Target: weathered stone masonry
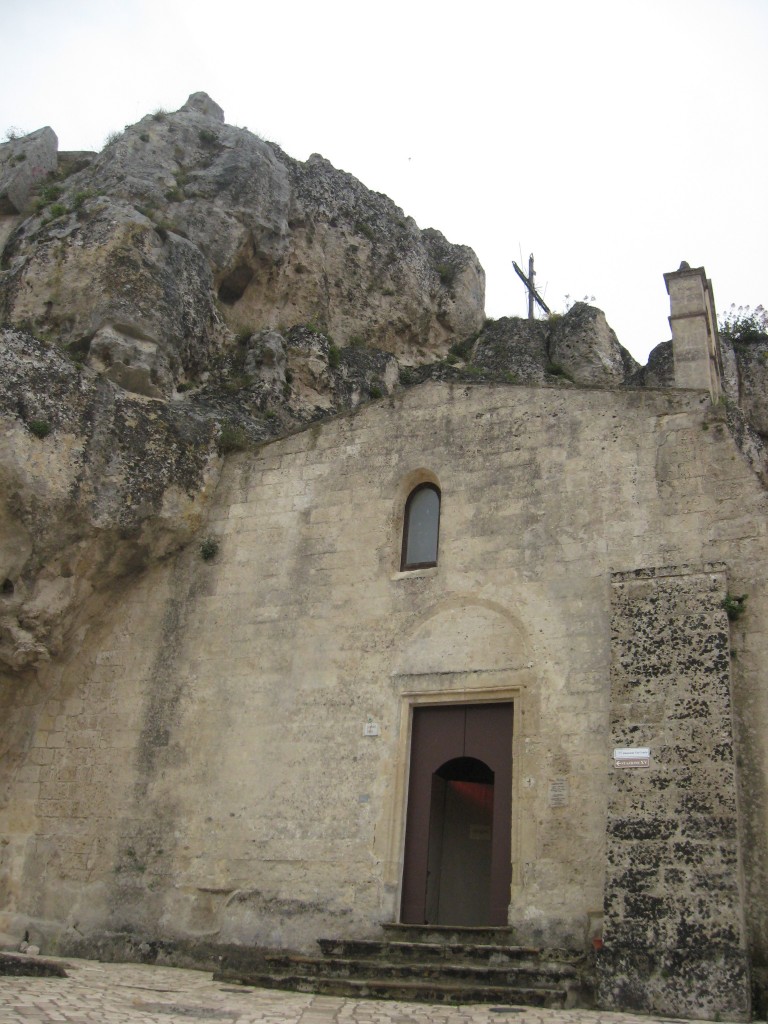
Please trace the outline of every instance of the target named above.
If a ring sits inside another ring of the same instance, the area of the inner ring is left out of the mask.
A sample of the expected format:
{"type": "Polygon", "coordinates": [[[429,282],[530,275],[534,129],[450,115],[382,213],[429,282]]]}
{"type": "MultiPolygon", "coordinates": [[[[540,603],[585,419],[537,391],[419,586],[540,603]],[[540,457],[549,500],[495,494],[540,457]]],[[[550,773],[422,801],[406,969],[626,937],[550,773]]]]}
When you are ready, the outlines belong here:
{"type": "Polygon", "coordinates": [[[716,1012],[739,1018],[749,1013],[750,993],[744,917],[731,704],[729,622],[723,604],[727,591],[726,565],[713,563],[696,568],[682,565],[613,575],[611,741],[616,748],[651,748],[651,766],[625,769],[617,764],[611,772],[607,826],[606,947],[600,958],[603,1005],[696,1016],[716,1012]]]}
{"type": "MultiPolygon", "coordinates": [[[[718,604],[726,587],[749,595],[749,613],[736,626],[739,657],[734,662],[735,720],[746,834],[763,835],[765,802],[758,733],[767,716],[760,674],[764,650],[765,495],[705,393],[689,391],[613,391],[428,384],[228,461],[208,529],[221,543],[216,559],[205,563],[193,547],[119,593],[50,676],[39,700],[36,728],[2,817],[6,932],[30,926],[61,950],[110,933],[309,948],[321,934],[376,935],[378,923],[398,919],[411,708],[430,702],[514,702],[511,920],[521,941],[584,949],[599,924],[607,891],[605,931],[606,1001],[617,999],[627,942],[663,942],[669,958],[692,949],[698,924],[718,919],[707,956],[722,966],[706,1012],[741,1012],[744,941],[758,962],[766,922],[759,889],[766,856],[762,840],[745,849],[746,929],[741,929],[731,753],[716,760],[721,804],[711,810],[710,769],[683,787],[683,761],[715,757],[727,717],[726,619],[718,604]],[[443,496],[438,567],[399,573],[402,508],[409,488],[426,474],[438,482],[443,496]],[[639,611],[647,634],[667,630],[673,643],[662,686],[658,656],[639,689],[657,717],[630,714],[616,686],[630,687],[631,665],[618,677],[615,660],[639,611]],[[636,734],[621,733],[623,721],[646,729],[654,767],[612,783],[611,750],[636,734]],[[671,779],[676,833],[662,829],[664,793],[647,780],[671,779]],[[688,566],[681,577],[654,572],[662,566],[688,566]],[[676,864],[677,846],[692,850],[689,862],[676,864]],[[700,672],[687,658],[706,648],[700,672]],[[362,735],[369,719],[380,726],[379,736],[362,735]],[[650,841],[659,858],[642,863],[650,841]]],[[[683,966],[652,998],[671,1013],[692,977],[683,966]]]]}

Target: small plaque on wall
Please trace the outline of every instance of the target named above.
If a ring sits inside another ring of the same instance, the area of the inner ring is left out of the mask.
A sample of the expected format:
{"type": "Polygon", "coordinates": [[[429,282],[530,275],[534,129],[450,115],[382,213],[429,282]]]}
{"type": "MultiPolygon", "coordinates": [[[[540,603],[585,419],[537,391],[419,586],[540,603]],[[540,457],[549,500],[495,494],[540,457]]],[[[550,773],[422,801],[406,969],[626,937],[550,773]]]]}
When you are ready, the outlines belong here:
{"type": "Polygon", "coordinates": [[[615,748],[613,754],[614,766],[618,768],[627,768],[650,767],[650,748],[644,747],[638,747],[636,748],[615,748]]]}
{"type": "Polygon", "coordinates": [[[567,778],[563,777],[559,777],[552,780],[549,787],[548,802],[550,807],[560,807],[569,805],[569,784],[567,778]]]}

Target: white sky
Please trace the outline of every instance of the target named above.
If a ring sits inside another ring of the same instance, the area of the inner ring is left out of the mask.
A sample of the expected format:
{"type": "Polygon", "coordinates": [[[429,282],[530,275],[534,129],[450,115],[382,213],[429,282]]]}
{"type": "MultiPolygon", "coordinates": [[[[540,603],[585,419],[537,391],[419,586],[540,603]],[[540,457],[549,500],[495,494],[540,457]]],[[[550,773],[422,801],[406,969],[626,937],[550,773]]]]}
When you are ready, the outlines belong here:
{"type": "Polygon", "coordinates": [[[651,347],[670,336],[663,272],[677,269],[681,260],[707,268],[721,313],[730,304],[768,304],[768,132],[768,0],[475,0],[395,0],[375,6],[362,0],[211,0],[1,0],[3,41],[0,135],[11,125],[27,132],[51,124],[63,149],[100,149],[107,134],[158,108],[177,109],[192,91],[205,90],[224,109],[226,119],[279,143],[290,155],[304,160],[314,151],[391,198],[423,227],[438,227],[451,241],[472,246],[487,272],[487,315],[525,315],[525,293],[510,264],[536,254],[537,283],[551,308],[563,310],[566,297],[594,296],[624,345],[643,363],[651,347]]]}

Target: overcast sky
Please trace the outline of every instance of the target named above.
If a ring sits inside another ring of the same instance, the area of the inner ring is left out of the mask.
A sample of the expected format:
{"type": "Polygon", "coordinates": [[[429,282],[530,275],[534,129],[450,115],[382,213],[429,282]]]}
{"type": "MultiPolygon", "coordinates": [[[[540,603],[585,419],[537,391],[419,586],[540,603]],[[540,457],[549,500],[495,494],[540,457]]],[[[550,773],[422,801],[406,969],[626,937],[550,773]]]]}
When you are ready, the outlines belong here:
{"type": "Polygon", "coordinates": [[[768,304],[768,130],[768,0],[542,0],[459,3],[448,0],[394,0],[378,6],[358,0],[249,0],[3,0],[3,88],[0,97],[0,135],[11,126],[29,132],[49,123],[64,149],[100,149],[107,134],[160,107],[177,110],[192,91],[205,90],[225,110],[225,119],[275,141],[300,160],[317,151],[373,189],[387,194],[423,227],[432,227],[475,250],[487,274],[487,315],[525,315],[525,293],[511,266],[535,253],[538,284],[551,308],[592,295],[625,346],[643,363],[650,348],[669,338],[668,301],[662,275],[684,261],[707,269],[720,313],[730,304],[768,304]]]}

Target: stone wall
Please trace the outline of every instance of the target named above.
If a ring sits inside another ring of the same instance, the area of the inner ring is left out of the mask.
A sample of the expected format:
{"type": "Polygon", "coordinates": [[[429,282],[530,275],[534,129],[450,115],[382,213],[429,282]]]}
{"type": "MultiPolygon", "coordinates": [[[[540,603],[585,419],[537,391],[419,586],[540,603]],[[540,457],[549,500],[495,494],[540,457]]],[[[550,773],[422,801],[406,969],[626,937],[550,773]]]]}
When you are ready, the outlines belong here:
{"type": "Polygon", "coordinates": [[[725,566],[720,562],[693,569],[689,565],[613,575],[611,726],[611,744],[628,752],[650,750],[649,764],[616,760],[611,771],[607,826],[605,946],[600,955],[601,981],[600,1001],[603,1006],[697,1017],[749,1018],[749,973],[746,950],[731,703],[729,621],[723,605],[728,590],[725,566]]]}
{"type": "MultiPolygon", "coordinates": [[[[765,951],[766,778],[762,742],[768,720],[765,671],[766,496],[724,426],[721,409],[699,392],[578,390],[431,383],[228,460],[205,533],[219,541],[218,555],[205,562],[195,545],[103,600],[99,616],[83,622],[67,656],[42,672],[38,688],[5,690],[5,711],[19,723],[13,740],[19,768],[5,778],[10,800],[0,812],[2,903],[0,930],[13,935],[28,926],[47,948],[72,949],[81,938],[128,932],[139,939],[195,939],[310,948],[319,935],[369,936],[398,916],[411,708],[432,702],[514,701],[511,921],[521,941],[585,949],[601,921],[605,883],[611,748],[611,573],[723,561],[732,592],[749,594],[748,613],[732,627],[735,731],[745,848],[748,946],[758,961],[765,951]],[[401,574],[399,564],[403,505],[412,486],[429,478],[443,491],[438,567],[401,574]],[[378,735],[363,735],[369,721],[379,726],[378,735]]],[[[706,595],[707,629],[716,610],[706,595]]],[[[725,789],[732,815],[733,774],[725,789]]]]}

